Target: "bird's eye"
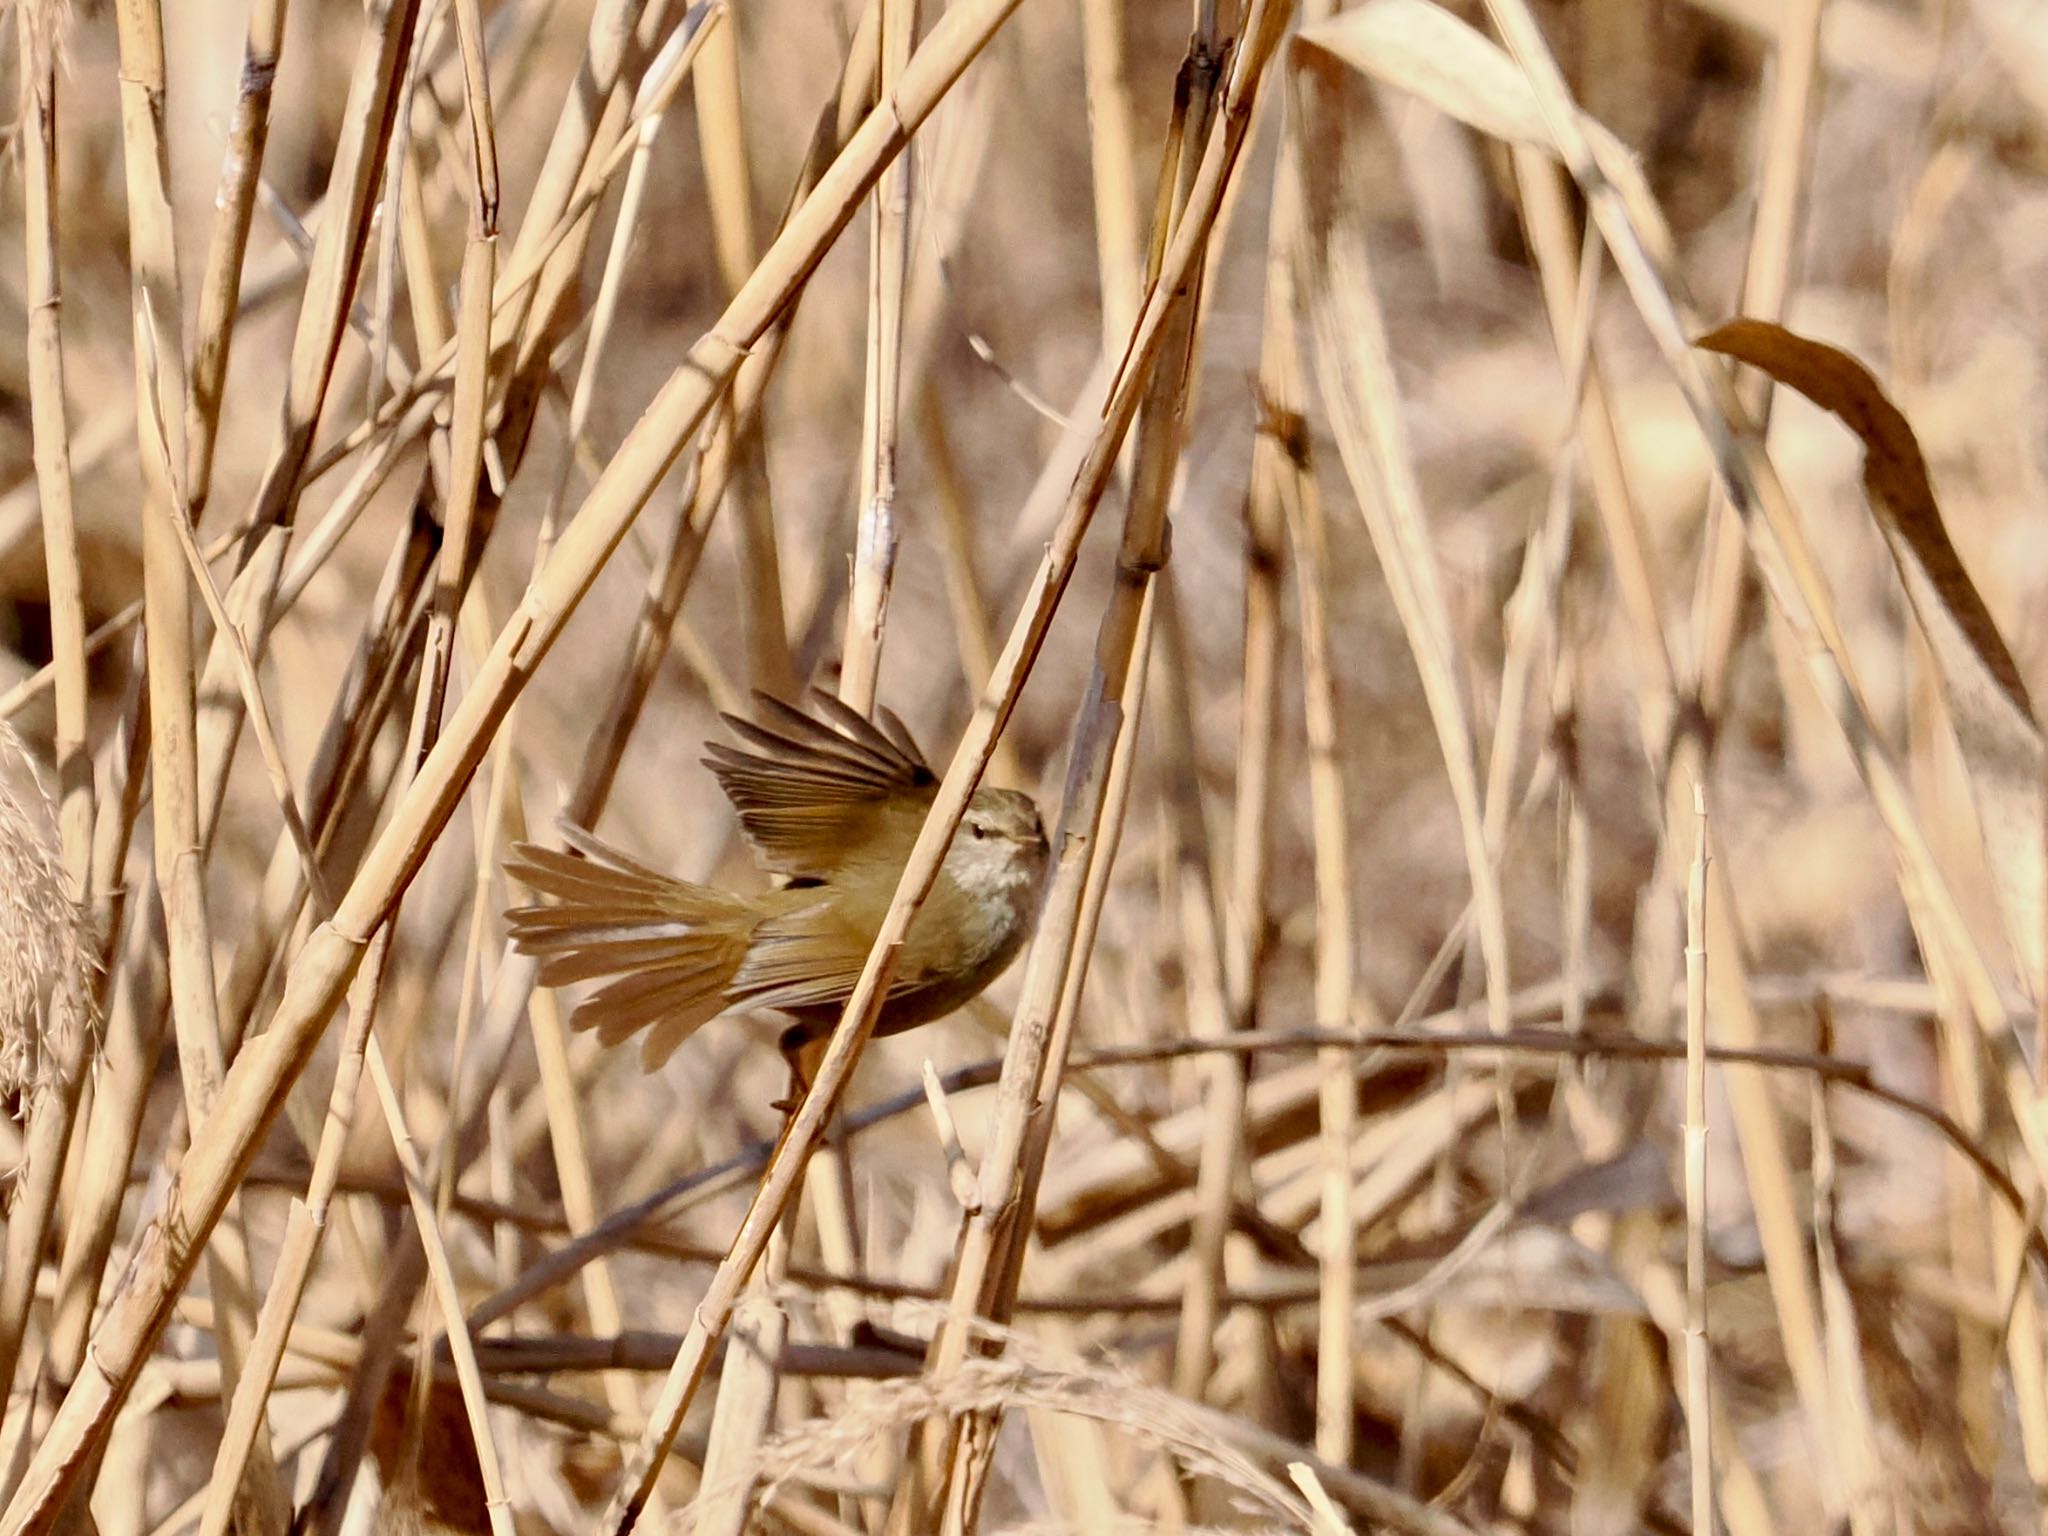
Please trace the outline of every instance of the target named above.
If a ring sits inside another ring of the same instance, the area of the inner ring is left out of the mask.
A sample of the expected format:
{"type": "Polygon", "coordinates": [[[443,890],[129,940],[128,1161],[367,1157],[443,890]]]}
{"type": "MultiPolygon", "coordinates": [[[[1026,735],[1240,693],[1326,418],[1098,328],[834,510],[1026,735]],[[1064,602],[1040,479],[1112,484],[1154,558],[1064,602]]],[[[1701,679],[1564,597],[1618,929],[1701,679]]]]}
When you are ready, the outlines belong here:
{"type": "Polygon", "coordinates": [[[977,839],[985,838],[987,834],[985,828],[979,824],[969,823],[969,830],[972,836],[977,839]]]}

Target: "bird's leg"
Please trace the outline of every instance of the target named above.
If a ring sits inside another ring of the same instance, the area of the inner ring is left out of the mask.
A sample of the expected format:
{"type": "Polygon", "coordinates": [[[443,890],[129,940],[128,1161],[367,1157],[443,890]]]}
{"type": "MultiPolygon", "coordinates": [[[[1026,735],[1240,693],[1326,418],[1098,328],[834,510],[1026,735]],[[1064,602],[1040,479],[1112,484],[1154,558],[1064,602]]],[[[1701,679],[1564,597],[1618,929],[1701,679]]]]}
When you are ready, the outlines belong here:
{"type": "Polygon", "coordinates": [[[790,1085],[784,1098],[775,1102],[771,1107],[786,1117],[792,1117],[809,1092],[826,1037],[818,1034],[808,1025],[799,1023],[785,1028],[778,1040],[778,1048],[788,1068],[790,1085]]]}

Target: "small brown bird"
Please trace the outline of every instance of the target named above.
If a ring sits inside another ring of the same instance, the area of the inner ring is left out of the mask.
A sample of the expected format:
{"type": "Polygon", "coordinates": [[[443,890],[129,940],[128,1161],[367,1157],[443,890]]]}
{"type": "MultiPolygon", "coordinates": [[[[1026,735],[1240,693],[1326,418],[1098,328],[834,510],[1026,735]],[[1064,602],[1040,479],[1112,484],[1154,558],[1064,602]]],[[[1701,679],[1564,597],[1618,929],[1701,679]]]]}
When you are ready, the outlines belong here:
{"type": "MultiPolygon", "coordinates": [[[[663,875],[577,829],[566,831],[574,853],[520,843],[507,863],[508,874],[551,902],[508,911],[513,942],[540,961],[539,980],[549,986],[604,979],[571,1020],[612,1046],[643,1030],[642,1064],[653,1071],[702,1024],[730,1008],[776,1009],[797,1021],[781,1041],[790,1058],[831,1031],[854,987],[935,793],[938,781],[901,721],[884,709],[873,723],[830,695],[818,694],[816,719],[780,701],[757,694],[758,721],[722,717],[749,750],[715,743],[704,758],[735,807],[759,862],[788,881],[760,895],[738,895],[663,875]]],[[[909,928],[875,1032],[885,1036],[940,1017],[978,995],[1003,971],[1029,934],[1049,848],[1037,807],[1020,792],[985,787],[974,794],[936,881],[909,928]]]]}

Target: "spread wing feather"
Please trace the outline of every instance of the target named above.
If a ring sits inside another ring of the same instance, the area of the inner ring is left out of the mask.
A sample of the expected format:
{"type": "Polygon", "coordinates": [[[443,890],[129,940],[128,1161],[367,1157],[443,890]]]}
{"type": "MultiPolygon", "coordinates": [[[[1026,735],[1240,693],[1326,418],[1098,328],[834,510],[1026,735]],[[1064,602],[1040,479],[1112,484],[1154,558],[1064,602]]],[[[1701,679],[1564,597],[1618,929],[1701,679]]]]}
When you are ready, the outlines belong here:
{"type": "Polygon", "coordinates": [[[755,695],[755,719],[723,717],[742,747],[721,743],[709,747],[705,760],[737,810],[746,836],[767,868],[787,875],[822,878],[842,867],[849,850],[869,846],[887,816],[922,812],[936,788],[936,778],[900,720],[885,712],[876,724],[827,694],[813,695],[814,716],[764,694],[755,695]]]}

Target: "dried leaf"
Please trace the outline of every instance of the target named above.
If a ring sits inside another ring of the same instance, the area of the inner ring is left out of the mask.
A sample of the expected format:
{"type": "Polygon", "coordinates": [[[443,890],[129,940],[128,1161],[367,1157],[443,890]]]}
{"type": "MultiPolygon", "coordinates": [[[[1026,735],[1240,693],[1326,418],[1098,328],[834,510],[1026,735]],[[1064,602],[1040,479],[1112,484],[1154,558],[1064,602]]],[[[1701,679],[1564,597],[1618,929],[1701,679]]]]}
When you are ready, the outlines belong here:
{"type": "Polygon", "coordinates": [[[1550,138],[1524,75],[1504,51],[1466,23],[1427,0],[1371,0],[1330,20],[1302,29],[1293,52],[1298,67],[1317,49],[1366,76],[1412,93],[1456,119],[1498,139],[1549,150],[1550,138]]]}
{"type": "Polygon", "coordinates": [[[1698,346],[1756,366],[1841,419],[1863,442],[1865,491],[1929,647],[1967,769],[1985,848],[2008,937],[2037,993],[2042,979],[2044,902],[2048,901],[2043,852],[2043,742],[2027,693],[2011,653],[1948,536],[1917,440],[1907,421],[1866,368],[1850,354],[1772,323],[1739,318],[1700,338],[1698,346]]]}
{"type": "MultiPolygon", "coordinates": [[[[1452,118],[1495,139],[1557,155],[1557,145],[1524,72],[1502,47],[1431,0],[1367,0],[1335,17],[1300,30],[1289,59],[1293,70],[1324,69],[1331,60],[1368,78],[1418,97],[1452,118]]],[[[1630,158],[1629,151],[1604,127],[1581,113],[1580,125],[1602,157],[1630,158]]]]}

